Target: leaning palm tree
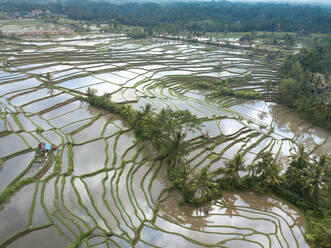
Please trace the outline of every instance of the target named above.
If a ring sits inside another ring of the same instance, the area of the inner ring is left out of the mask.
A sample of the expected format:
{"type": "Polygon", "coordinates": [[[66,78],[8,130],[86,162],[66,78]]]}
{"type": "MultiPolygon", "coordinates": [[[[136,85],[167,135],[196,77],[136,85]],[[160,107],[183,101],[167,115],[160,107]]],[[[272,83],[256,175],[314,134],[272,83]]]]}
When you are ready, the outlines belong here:
{"type": "Polygon", "coordinates": [[[233,159],[228,161],[225,163],[224,176],[227,178],[232,179],[230,180],[234,183],[231,185],[235,187],[238,186],[240,182],[240,178],[239,171],[245,171],[246,169],[244,165],[243,158],[242,154],[237,154],[233,159]]]}

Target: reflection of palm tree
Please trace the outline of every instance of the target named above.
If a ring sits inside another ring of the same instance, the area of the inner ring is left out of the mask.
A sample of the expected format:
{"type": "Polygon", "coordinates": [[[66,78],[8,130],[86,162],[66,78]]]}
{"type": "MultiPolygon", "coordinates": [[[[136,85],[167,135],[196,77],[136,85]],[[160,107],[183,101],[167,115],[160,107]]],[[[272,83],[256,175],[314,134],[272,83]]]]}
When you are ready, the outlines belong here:
{"type": "Polygon", "coordinates": [[[239,213],[235,205],[235,203],[237,199],[236,195],[231,193],[227,193],[229,194],[225,194],[222,198],[222,201],[224,205],[225,209],[225,214],[232,218],[233,215],[239,215],[239,213]]]}
{"type": "Polygon", "coordinates": [[[191,224],[191,228],[196,230],[200,230],[202,231],[207,227],[208,223],[212,223],[212,221],[208,221],[207,217],[208,217],[209,212],[212,211],[213,207],[215,203],[214,201],[211,201],[199,208],[195,209],[195,215],[200,217],[193,218],[189,218],[188,217],[187,222],[191,224]]]}
{"type": "Polygon", "coordinates": [[[54,88],[49,88],[48,90],[48,94],[52,96],[53,96],[54,92],[54,88]]]}
{"type": "Polygon", "coordinates": [[[211,223],[206,216],[207,214],[202,215],[205,211],[209,212],[204,208],[210,209],[214,203],[210,202],[206,206],[199,208],[195,208],[188,204],[176,204],[170,196],[169,198],[168,198],[162,202],[162,206],[164,209],[164,214],[162,210],[161,212],[163,217],[164,217],[169,220],[169,216],[174,217],[175,217],[181,221],[181,222],[186,224],[190,224],[190,228],[203,231],[209,223],[211,223]]]}
{"type": "Polygon", "coordinates": [[[268,105],[266,103],[265,101],[263,111],[258,114],[259,119],[262,120],[267,116],[267,111],[266,113],[265,109],[268,105]]]}
{"type": "Polygon", "coordinates": [[[260,120],[262,120],[267,116],[267,112],[263,111],[259,113],[258,116],[260,120]]]}
{"type": "Polygon", "coordinates": [[[188,223],[192,224],[191,225],[190,228],[201,231],[204,231],[206,227],[209,224],[207,223],[211,223],[211,221],[208,221],[206,218],[206,217],[201,216],[203,217],[195,217],[195,218],[188,221],[188,223]]]}

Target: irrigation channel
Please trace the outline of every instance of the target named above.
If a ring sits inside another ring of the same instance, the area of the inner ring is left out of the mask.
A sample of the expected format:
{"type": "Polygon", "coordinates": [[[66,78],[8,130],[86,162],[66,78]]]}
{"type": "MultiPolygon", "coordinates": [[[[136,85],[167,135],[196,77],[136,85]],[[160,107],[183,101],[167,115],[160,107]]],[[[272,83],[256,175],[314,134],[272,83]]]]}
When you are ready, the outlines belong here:
{"type": "Polygon", "coordinates": [[[270,98],[275,90],[275,84],[267,92],[264,81],[269,80],[278,81],[277,71],[279,64],[254,55],[250,51],[221,48],[208,49],[203,45],[158,39],[141,40],[137,41],[128,39],[125,35],[93,35],[40,39],[25,39],[0,43],[0,49],[7,57],[7,61],[0,66],[0,191],[28,182],[0,206],[0,247],[66,247],[72,243],[80,247],[289,247],[309,247],[304,239],[305,221],[296,209],[271,196],[259,196],[249,192],[237,194],[225,193],[223,197],[199,208],[195,208],[183,203],[179,193],[172,189],[166,175],[165,165],[153,160],[153,154],[157,153],[150,144],[137,142],[131,127],[118,117],[77,100],[76,95],[84,96],[89,86],[98,95],[108,94],[113,102],[128,103],[138,109],[150,102],[157,111],[168,106],[175,109],[187,109],[204,120],[202,133],[190,133],[187,138],[203,139],[203,134],[209,132],[210,142],[190,152],[185,158],[191,169],[192,175],[205,166],[212,172],[221,167],[238,152],[243,152],[246,165],[254,162],[259,151],[272,151],[278,161],[286,168],[286,157],[296,151],[298,144],[303,144],[317,154],[331,152],[330,133],[310,125],[288,109],[271,102],[234,99],[230,97],[209,98],[206,91],[191,87],[198,82],[230,77],[242,77],[251,72],[253,79],[244,84],[230,85],[235,89],[249,89],[261,92],[264,99],[270,98]],[[59,147],[50,165],[34,163],[34,150],[41,141],[55,144],[59,147]],[[222,69],[214,67],[221,62],[222,69]]]}

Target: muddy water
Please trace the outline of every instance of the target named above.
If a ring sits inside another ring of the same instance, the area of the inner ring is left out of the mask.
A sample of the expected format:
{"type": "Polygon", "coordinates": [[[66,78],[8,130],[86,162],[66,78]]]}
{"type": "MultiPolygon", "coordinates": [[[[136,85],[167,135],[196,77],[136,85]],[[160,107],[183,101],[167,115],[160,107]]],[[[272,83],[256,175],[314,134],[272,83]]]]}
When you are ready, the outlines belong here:
{"type": "Polygon", "coordinates": [[[191,89],[192,83],[197,82],[202,78],[210,80],[232,76],[241,77],[251,72],[255,80],[247,85],[236,85],[235,89],[253,88],[265,93],[264,80],[277,78],[276,65],[259,58],[246,58],[241,51],[221,48],[210,52],[203,51],[205,47],[159,39],[133,42],[122,35],[106,36],[85,35],[57,40],[45,39],[55,45],[53,49],[40,50],[38,55],[32,51],[28,53],[21,51],[11,57],[11,63],[19,66],[8,66],[5,72],[0,72],[0,157],[7,159],[0,166],[0,191],[4,188],[26,169],[33,171],[32,175],[47,170],[45,175],[39,183],[31,183],[12,196],[8,202],[0,206],[0,245],[6,240],[10,240],[8,247],[65,247],[76,240],[80,247],[265,247],[308,247],[304,239],[305,221],[296,209],[272,196],[258,196],[250,192],[238,194],[227,193],[222,197],[200,208],[194,208],[184,203],[179,192],[173,191],[166,174],[166,165],[152,159],[156,152],[150,144],[138,142],[129,126],[123,120],[80,102],[67,92],[76,88],[75,94],[84,95],[90,86],[98,95],[107,94],[113,101],[128,102],[138,109],[150,102],[157,112],[162,108],[187,109],[201,118],[207,118],[201,132],[189,133],[187,138],[202,141],[202,134],[208,134],[211,139],[203,146],[191,151],[185,158],[192,174],[207,166],[211,172],[224,166],[225,162],[239,152],[246,151],[245,164],[252,162],[261,150],[268,150],[278,155],[277,160],[286,165],[285,156],[292,154],[300,144],[316,148],[315,155],[331,151],[331,138],[328,132],[312,126],[284,107],[262,101],[247,101],[226,97],[211,99],[206,96],[210,92],[191,89]],[[40,140],[58,144],[57,162],[48,168],[41,165],[28,168],[34,154],[29,148],[34,148],[40,140]],[[63,54],[68,44],[89,46],[70,54],[63,54]],[[10,239],[29,226],[40,229],[10,239]],[[224,70],[219,71],[213,67],[223,58],[224,70]],[[43,81],[59,86],[59,89],[50,89],[43,85],[43,81]],[[56,60],[56,56],[68,56],[65,63],[56,60]],[[96,43],[100,47],[112,53],[98,52],[95,47],[96,43]],[[60,167],[61,175],[57,172],[53,174],[55,164],[60,167]],[[44,72],[51,71],[50,79],[45,79],[44,72]],[[31,72],[43,80],[31,78],[31,72]],[[40,57],[46,59],[41,64],[40,57]]]}

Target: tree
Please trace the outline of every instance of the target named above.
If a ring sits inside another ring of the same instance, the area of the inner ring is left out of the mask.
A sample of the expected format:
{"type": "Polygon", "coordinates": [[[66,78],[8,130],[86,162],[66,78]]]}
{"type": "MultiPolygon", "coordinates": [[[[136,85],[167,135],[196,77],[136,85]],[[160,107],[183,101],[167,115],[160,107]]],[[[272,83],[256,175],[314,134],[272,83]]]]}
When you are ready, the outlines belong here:
{"type": "Polygon", "coordinates": [[[189,190],[193,192],[194,199],[191,201],[194,203],[202,203],[214,197],[219,193],[218,184],[212,180],[212,175],[208,173],[208,171],[206,167],[202,168],[197,174],[195,174],[192,180],[189,184],[189,190]]]}
{"type": "Polygon", "coordinates": [[[272,82],[270,81],[272,80],[267,80],[265,83],[266,90],[269,97],[270,99],[270,87],[272,82]]]}
{"type": "Polygon", "coordinates": [[[140,120],[147,117],[147,118],[152,116],[150,115],[153,115],[153,110],[154,110],[151,104],[149,103],[147,103],[147,104],[142,107],[141,106],[142,111],[138,111],[137,113],[136,120],[136,125],[138,124],[140,120]]]}
{"type": "Polygon", "coordinates": [[[49,72],[47,72],[46,75],[46,79],[50,80],[51,76],[49,72]]]}
{"type": "Polygon", "coordinates": [[[295,100],[299,98],[300,95],[303,95],[303,88],[302,84],[298,81],[292,78],[287,78],[283,80],[282,81],[279,87],[279,98],[281,102],[286,104],[287,105],[291,106],[294,104],[295,100]]]}
{"type": "Polygon", "coordinates": [[[310,166],[309,160],[309,156],[302,145],[297,148],[298,149],[297,153],[291,156],[292,161],[290,163],[285,173],[286,185],[287,188],[294,193],[298,194],[298,195],[302,196],[304,195],[304,191],[305,185],[306,184],[305,179],[307,175],[307,171],[310,166]]]}
{"type": "Polygon", "coordinates": [[[292,163],[291,161],[290,166],[296,167],[297,168],[301,170],[309,167],[309,155],[307,151],[305,149],[303,145],[299,145],[298,148],[297,153],[293,155],[289,156],[292,158],[292,163]]]}
{"type": "Polygon", "coordinates": [[[244,165],[243,158],[242,154],[237,154],[234,158],[226,162],[225,165],[224,174],[225,178],[228,178],[231,182],[231,186],[235,188],[235,187],[239,186],[240,182],[240,178],[239,171],[245,171],[246,169],[244,165]]]}
{"type": "Polygon", "coordinates": [[[256,165],[256,174],[260,179],[260,180],[268,186],[270,186],[275,187],[280,185],[283,179],[280,175],[281,170],[278,164],[276,163],[275,162],[271,152],[264,152],[258,155],[260,160],[256,165]]]}
{"type": "Polygon", "coordinates": [[[154,143],[159,143],[160,152],[167,157],[168,156],[173,157],[173,153],[183,156],[187,153],[190,146],[188,141],[184,141],[188,131],[193,132],[200,130],[201,121],[194,115],[193,115],[188,111],[179,110],[175,111],[168,107],[169,108],[164,109],[158,114],[154,123],[153,124],[153,128],[155,136],[154,143]],[[177,148],[176,152],[173,150],[177,148]]]}
{"type": "Polygon", "coordinates": [[[175,139],[170,139],[170,143],[167,148],[167,155],[168,153],[167,159],[169,163],[169,166],[177,167],[178,163],[180,162],[180,158],[187,153],[189,146],[190,145],[186,142],[184,140],[186,136],[187,135],[180,132],[177,132],[177,135],[173,138],[175,139]]]}
{"type": "Polygon", "coordinates": [[[305,185],[304,187],[307,191],[312,200],[317,201],[319,198],[319,192],[323,185],[326,181],[325,174],[326,162],[326,158],[323,154],[323,156],[321,156],[318,162],[311,164],[310,168],[306,168],[306,176],[304,177],[305,181],[305,185]]]}

